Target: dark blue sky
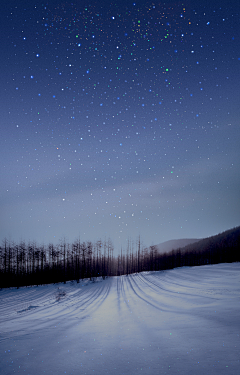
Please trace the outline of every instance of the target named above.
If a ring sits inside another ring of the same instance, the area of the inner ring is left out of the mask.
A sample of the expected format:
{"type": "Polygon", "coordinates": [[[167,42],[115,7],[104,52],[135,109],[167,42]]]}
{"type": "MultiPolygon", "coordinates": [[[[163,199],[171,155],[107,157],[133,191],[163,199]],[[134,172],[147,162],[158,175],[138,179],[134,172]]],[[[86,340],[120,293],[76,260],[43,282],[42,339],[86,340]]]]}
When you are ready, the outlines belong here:
{"type": "Polygon", "coordinates": [[[145,246],[176,238],[209,236],[240,224],[240,162],[239,98],[240,64],[240,4],[210,0],[206,3],[187,1],[150,2],[146,1],[126,2],[95,1],[91,2],[23,1],[6,1],[3,13],[3,22],[1,63],[1,190],[0,237],[15,240],[35,240],[39,243],[57,242],[64,237],[71,242],[80,236],[84,240],[111,238],[116,248],[125,247],[129,238],[135,240],[140,233],[145,246]]]}

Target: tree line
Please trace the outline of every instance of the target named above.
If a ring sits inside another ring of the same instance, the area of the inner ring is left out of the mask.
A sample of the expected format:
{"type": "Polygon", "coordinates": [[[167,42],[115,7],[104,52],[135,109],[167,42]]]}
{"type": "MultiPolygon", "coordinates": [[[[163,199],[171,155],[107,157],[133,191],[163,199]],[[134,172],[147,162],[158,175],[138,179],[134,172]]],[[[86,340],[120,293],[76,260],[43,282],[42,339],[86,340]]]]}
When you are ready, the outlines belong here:
{"type": "Polygon", "coordinates": [[[7,287],[17,287],[33,285],[38,285],[61,282],[65,283],[70,280],[75,280],[79,283],[80,279],[88,278],[94,281],[96,277],[101,277],[104,279],[110,276],[117,276],[130,274],[145,271],[156,271],[169,269],[186,266],[195,266],[228,262],[240,262],[240,227],[238,227],[215,236],[205,239],[181,249],[173,250],[167,253],[159,253],[157,246],[143,247],[139,236],[135,244],[129,240],[126,249],[121,249],[120,255],[114,256],[114,248],[111,239],[103,241],[99,240],[94,243],[90,241],[84,242],[77,240],[71,244],[62,239],[59,244],[37,245],[34,241],[27,244],[23,241],[18,244],[12,242],[5,239],[0,247],[0,288],[7,287]]]}

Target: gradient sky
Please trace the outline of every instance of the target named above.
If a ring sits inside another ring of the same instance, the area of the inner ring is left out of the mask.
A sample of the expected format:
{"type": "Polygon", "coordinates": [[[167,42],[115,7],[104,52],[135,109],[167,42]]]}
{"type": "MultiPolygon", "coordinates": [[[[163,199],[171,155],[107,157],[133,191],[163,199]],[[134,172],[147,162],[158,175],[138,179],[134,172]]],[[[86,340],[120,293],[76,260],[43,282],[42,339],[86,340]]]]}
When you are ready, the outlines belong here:
{"type": "Polygon", "coordinates": [[[3,7],[1,25],[1,98],[0,223],[0,240],[6,238],[17,242],[35,240],[39,243],[58,243],[64,236],[69,243],[79,237],[83,240],[112,239],[116,249],[125,248],[129,238],[135,241],[139,233],[145,246],[176,238],[200,238],[213,235],[240,224],[240,89],[240,5],[229,1],[139,1],[51,1],[9,1],[3,7]]]}

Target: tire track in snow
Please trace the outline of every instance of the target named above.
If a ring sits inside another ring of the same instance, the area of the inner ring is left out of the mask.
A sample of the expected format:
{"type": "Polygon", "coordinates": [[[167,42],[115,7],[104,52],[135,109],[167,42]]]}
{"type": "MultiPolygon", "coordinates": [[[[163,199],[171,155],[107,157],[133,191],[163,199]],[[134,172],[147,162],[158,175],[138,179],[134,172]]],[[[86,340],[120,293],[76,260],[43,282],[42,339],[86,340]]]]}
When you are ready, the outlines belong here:
{"type": "MultiPolygon", "coordinates": [[[[24,333],[21,328],[28,319],[28,328],[29,332],[43,329],[46,326],[52,321],[63,321],[66,317],[71,318],[83,319],[97,310],[104,303],[110,292],[112,284],[112,279],[106,279],[105,281],[88,284],[87,286],[81,287],[81,284],[62,284],[58,290],[59,285],[50,284],[47,286],[41,286],[23,289],[15,289],[0,291],[0,323],[4,324],[7,330],[8,323],[15,327],[15,333],[28,335],[26,328],[24,333]],[[57,301],[57,293],[64,291],[67,294],[57,301]]],[[[3,326],[3,331],[5,330],[3,326]]]]}
{"type": "Polygon", "coordinates": [[[141,288],[140,288],[135,280],[135,278],[134,276],[138,277],[138,275],[133,275],[135,276],[129,275],[126,281],[126,282],[130,288],[133,293],[140,299],[144,301],[148,305],[150,305],[155,308],[159,310],[161,310],[163,309],[158,306],[157,306],[152,302],[149,301],[149,299],[147,299],[141,296],[140,293],[145,296],[148,297],[150,296],[141,288]]]}
{"type": "Polygon", "coordinates": [[[97,289],[95,293],[91,294],[90,295],[90,296],[85,297],[83,301],[80,299],[77,304],[77,305],[81,304],[81,306],[77,306],[76,310],[74,313],[85,310],[89,314],[94,312],[104,303],[110,292],[110,291],[112,284],[112,278],[105,280],[103,285],[97,289]]]}
{"type": "MultiPolygon", "coordinates": [[[[169,284],[169,288],[165,287],[159,285],[159,283],[152,281],[155,280],[156,282],[156,278],[152,275],[153,274],[147,275],[142,274],[138,276],[142,279],[142,281],[145,283],[152,289],[156,292],[160,291],[159,290],[159,289],[165,292],[169,295],[170,293],[175,294],[179,296],[182,295],[194,297],[199,296],[199,294],[197,293],[193,294],[191,289],[191,293],[185,290],[189,289],[187,286],[182,285],[179,283],[174,282],[172,277],[171,276],[167,276],[164,281],[168,286],[169,284]],[[171,290],[171,286],[173,286],[173,285],[177,286],[179,290],[180,291],[175,290],[171,290]],[[184,291],[183,288],[185,289],[184,291]]],[[[213,299],[217,299],[216,297],[204,296],[205,298],[213,299]]],[[[196,287],[190,287],[190,288],[195,290],[196,292],[196,287]]],[[[201,295],[203,296],[204,295],[200,294],[201,295]]]]}
{"type": "Polygon", "coordinates": [[[41,287],[42,286],[36,287],[37,286],[29,287],[22,287],[18,289],[16,288],[7,289],[3,289],[0,293],[0,301],[1,299],[0,305],[1,311],[0,322],[2,318],[6,322],[6,320],[11,319],[12,315],[16,314],[18,311],[25,310],[30,306],[35,305],[41,306],[52,302],[53,298],[53,290],[49,285],[41,287]]]}
{"type": "Polygon", "coordinates": [[[125,307],[126,305],[131,314],[132,312],[132,311],[129,304],[129,298],[125,289],[125,285],[126,286],[128,290],[128,284],[126,284],[126,279],[127,279],[126,275],[122,275],[117,277],[117,288],[118,306],[118,311],[121,312],[122,310],[121,304],[125,303],[125,307]]]}

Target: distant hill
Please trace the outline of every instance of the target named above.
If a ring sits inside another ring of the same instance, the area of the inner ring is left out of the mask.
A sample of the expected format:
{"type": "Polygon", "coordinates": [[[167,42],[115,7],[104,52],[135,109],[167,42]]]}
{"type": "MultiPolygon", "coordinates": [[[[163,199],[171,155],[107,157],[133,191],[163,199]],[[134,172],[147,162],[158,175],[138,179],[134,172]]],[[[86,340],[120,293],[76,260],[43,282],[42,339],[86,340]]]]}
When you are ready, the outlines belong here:
{"type": "MultiPolygon", "coordinates": [[[[150,269],[161,270],[171,269],[173,268],[185,266],[195,266],[211,264],[240,262],[240,226],[213,236],[194,242],[183,247],[179,247],[180,243],[177,239],[175,242],[167,241],[167,245],[170,242],[170,247],[175,247],[177,244],[177,248],[163,252],[164,243],[159,245],[162,251],[155,255],[154,254],[154,249],[149,251],[150,255],[149,257],[150,269]],[[154,257],[155,256],[155,265],[153,262],[154,257]]],[[[167,249],[166,245],[165,249],[167,249]]]]}
{"type": "Polygon", "coordinates": [[[185,246],[181,248],[181,252],[200,252],[211,249],[211,251],[216,251],[224,249],[226,249],[226,251],[231,249],[235,249],[236,251],[240,252],[240,226],[228,230],[213,236],[202,239],[194,243],[186,245],[185,246]]]}
{"type": "Polygon", "coordinates": [[[165,253],[172,251],[173,249],[175,250],[197,242],[201,240],[200,239],[196,239],[192,238],[193,239],[179,239],[166,241],[157,245],[156,245],[159,254],[167,252],[165,253]]]}

